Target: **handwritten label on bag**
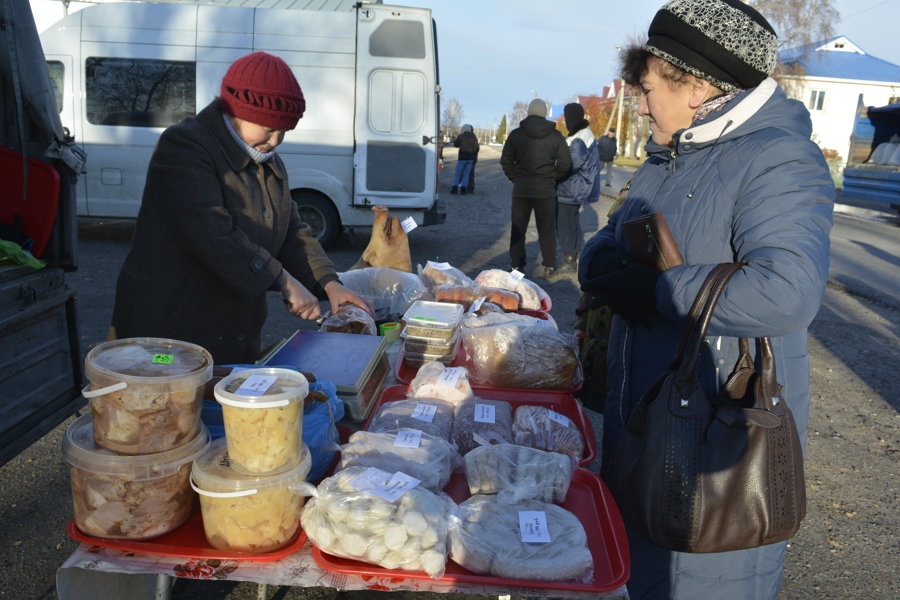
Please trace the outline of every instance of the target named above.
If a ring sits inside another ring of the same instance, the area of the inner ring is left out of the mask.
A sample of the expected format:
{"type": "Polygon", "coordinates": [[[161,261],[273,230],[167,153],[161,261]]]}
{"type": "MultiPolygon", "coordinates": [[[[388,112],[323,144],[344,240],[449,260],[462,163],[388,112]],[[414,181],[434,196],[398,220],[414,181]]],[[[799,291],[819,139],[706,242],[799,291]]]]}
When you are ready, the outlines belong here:
{"type": "Polygon", "coordinates": [[[436,413],[437,407],[438,406],[419,402],[416,406],[411,415],[411,418],[425,422],[430,423],[432,422],[436,413]]]}
{"type": "Polygon", "coordinates": [[[394,502],[419,484],[419,480],[399,471],[393,474],[376,468],[368,468],[350,481],[350,485],[360,492],[367,492],[390,502],[394,502]]]}
{"type": "Polygon", "coordinates": [[[155,354],[151,362],[155,364],[164,364],[168,365],[172,364],[175,355],[167,354],[155,354]]]}
{"type": "Polygon", "coordinates": [[[487,297],[483,296],[473,302],[469,308],[467,312],[470,313],[474,313],[478,311],[482,306],[487,297]]]}
{"type": "Polygon", "coordinates": [[[352,487],[360,492],[369,491],[377,485],[382,484],[390,480],[392,474],[386,471],[372,467],[365,470],[354,478],[349,482],[352,487]]]}
{"type": "Polygon", "coordinates": [[[529,543],[547,543],[552,541],[547,524],[546,513],[543,511],[519,511],[520,534],[522,542],[529,543]]]}
{"type": "Polygon", "coordinates": [[[514,284],[518,284],[520,282],[524,279],[524,273],[516,269],[514,269],[509,273],[509,277],[513,280],[514,284]]]}
{"type": "Polygon", "coordinates": [[[431,261],[427,261],[427,265],[434,269],[443,270],[448,270],[452,268],[450,264],[446,262],[442,262],[440,263],[431,261]]]}
{"type": "Polygon", "coordinates": [[[275,383],[277,376],[251,375],[245,381],[235,392],[236,395],[253,396],[260,396],[265,395],[266,391],[275,383]]]}
{"type": "Polygon", "coordinates": [[[438,384],[449,387],[455,387],[457,384],[465,367],[449,367],[444,369],[437,379],[438,384]]]}
{"type": "Polygon", "coordinates": [[[570,422],[569,418],[563,415],[552,410],[548,409],[548,418],[553,421],[565,427],[570,427],[570,422]]]}
{"type": "Polygon", "coordinates": [[[488,423],[492,424],[496,422],[495,413],[495,405],[481,404],[476,403],[475,405],[474,422],[481,423],[488,423]]]}
{"type": "Polygon", "coordinates": [[[397,435],[394,444],[395,447],[413,448],[420,448],[422,432],[423,431],[411,429],[402,429],[397,435]]]}
{"type": "Polygon", "coordinates": [[[408,234],[417,227],[417,225],[412,217],[408,217],[408,218],[402,221],[401,224],[402,229],[408,234]]]}

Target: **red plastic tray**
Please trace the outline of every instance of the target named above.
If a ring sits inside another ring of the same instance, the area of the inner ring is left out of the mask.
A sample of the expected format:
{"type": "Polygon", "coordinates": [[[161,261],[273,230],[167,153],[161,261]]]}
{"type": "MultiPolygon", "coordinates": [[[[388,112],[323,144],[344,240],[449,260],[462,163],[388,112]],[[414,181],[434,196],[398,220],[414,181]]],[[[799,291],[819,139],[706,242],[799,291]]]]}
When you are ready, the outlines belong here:
{"type": "MultiPolygon", "coordinates": [[[[549,393],[545,391],[532,394],[533,390],[507,390],[495,388],[476,390],[476,396],[487,399],[507,401],[514,409],[523,405],[537,405],[546,407],[569,418],[578,428],[584,439],[585,445],[584,455],[578,463],[584,467],[596,458],[596,439],[594,430],[590,420],[584,411],[579,401],[570,395],[563,393],[549,393]]],[[[410,389],[408,385],[394,385],[384,388],[361,428],[367,430],[379,408],[384,404],[389,402],[408,399],[410,389]]]]}
{"type": "MultiPolygon", "coordinates": [[[[583,376],[582,366],[579,361],[577,368],[577,383],[573,388],[566,390],[534,389],[530,388],[500,388],[493,386],[487,382],[479,384],[470,379],[471,388],[480,390],[487,389],[507,390],[519,392],[528,392],[558,394],[573,394],[582,388],[583,376]]],[[[407,366],[405,360],[405,349],[402,344],[395,358],[394,373],[395,377],[399,382],[409,384],[416,376],[418,369],[407,366]]],[[[455,367],[466,367],[470,374],[475,372],[474,365],[466,358],[465,345],[461,343],[456,356],[448,366],[455,367]]]]}
{"type": "Polygon", "coordinates": [[[227,559],[260,562],[271,562],[279,560],[299,550],[307,541],[307,534],[300,527],[287,545],[277,550],[263,554],[235,551],[219,550],[209,545],[205,536],[199,502],[191,516],[183,525],[168,533],[153,539],[141,541],[98,538],[86,534],[79,529],[73,519],[68,523],[67,532],[70,537],[78,541],[97,546],[143,554],[200,559],[227,559]]]}
{"type": "MultiPolygon", "coordinates": [[[[621,517],[609,491],[597,475],[584,469],[576,469],[565,503],[559,504],[574,514],[584,526],[588,539],[588,545],[594,560],[594,574],[592,583],[531,580],[500,578],[471,572],[451,560],[447,561],[445,574],[440,581],[598,593],[614,590],[626,583],[630,573],[630,561],[627,540],[621,517]]],[[[324,568],[341,573],[365,576],[382,576],[403,579],[431,579],[425,572],[386,569],[375,565],[328,554],[313,545],[312,552],[314,560],[324,568]]],[[[457,471],[445,490],[456,502],[461,502],[471,496],[464,476],[457,471]]]]}

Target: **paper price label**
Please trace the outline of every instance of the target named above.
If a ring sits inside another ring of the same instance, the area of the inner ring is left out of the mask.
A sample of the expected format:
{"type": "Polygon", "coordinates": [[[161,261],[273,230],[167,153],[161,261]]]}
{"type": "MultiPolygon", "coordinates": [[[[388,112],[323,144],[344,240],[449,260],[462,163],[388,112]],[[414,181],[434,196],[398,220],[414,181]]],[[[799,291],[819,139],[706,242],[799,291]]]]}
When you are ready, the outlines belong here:
{"type": "Polygon", "coordinates": [[[570,422],[569,418],[563,415],[552,410],[548,409],[548,416],[551,420],[556,422],[565,427],[570,427],[570,422]]]}
{"type": "Polygon", "coordinates": [[[474,313],[478,311],[486,300],[485,296],[479,298],[471,304],[467,312],[470,313],[474,313]]]}
{"type": "Polygon", "coordinates": [[[436,413],[437,407],[438,406],[419,402],[416,406],[411,415],[412,418],[425,422],[430,423],[432,422],[436,413]]]}
{"type": "Polygon", "coordinates": [[[152,363],[157,364],[165,364],[169,365],[173,363],[174,356],[170,354],[155,354],[152,360],[152,363]]]}
{"type": "Polygon", "coordinates": [[[539,326],[548,327],[552,327],[552,326],[549,320],[539,319],[541,318],[536,318],[534,325],[539,326]]]}
{"type": "Polygon", "coordinates": [[[551,539],[547,523],[545,511],[519,511],[520,533],[522,542],[529,543],[550,543],[551,539]]]}
{"type": "Polygon", "coordinates": [[[362,492],[369,491],[376,486],[390,481],[392,474],[386,471],[372,467],[370,467],[354,478],[349,482],[352,487],[358,491],[362,492]]]}
{"type": "Polygon", "coordinates": [[[455,387],[457,384],[465,367],[449,367],[444,369],[437,379],[437,383],[449,387],[455,387]]]}
{"type": "Polygon", "coordinates": [[[445,262],[440,263],[428,260],[427,265],[435,269],[442,270],[448,270],[452,268],[452,267],[449,263],[445,262]]]}
{"type": "Polygon", "coordinates": [[[411,448],[420,448],[422,432],[423,431],[411,429],[403,429],[397,435],[394,444],[395,447],[411,448]]]}
{"type": "Polygon", "coordinates": [[[495,405],[481,404],[476,403],[475,407],[474,422],[481,423],[488,423],[492,424],[496,422],[495,413],[495,405]]]}
{"type": "Polygon", "coordinates": [[[373,487],[369,492],[374,495],[390,502],[393,502],[418,485],[421,481],[404,473],[398,472],[392,475],[389,480],[373,487]]]}
{"type": "Polygon", "coordinates": [[[514,269],[509,273],[509,277],[516,283],[521,282],[524,278],[524,273],[516,269],[514,269]]]}
{"type": "Polygon", "coordinates": [[[273,385],[278,376],[250,375],[245,381],[236,391],[234,394],[248,396],[262,396],[273,385]]]}
{"type": "Polygon", "coordinates": [[[405,233],[409,233],[417,227],[417,225],[412,217],[409,217],[401,222],[401,226],[405,233]]]}

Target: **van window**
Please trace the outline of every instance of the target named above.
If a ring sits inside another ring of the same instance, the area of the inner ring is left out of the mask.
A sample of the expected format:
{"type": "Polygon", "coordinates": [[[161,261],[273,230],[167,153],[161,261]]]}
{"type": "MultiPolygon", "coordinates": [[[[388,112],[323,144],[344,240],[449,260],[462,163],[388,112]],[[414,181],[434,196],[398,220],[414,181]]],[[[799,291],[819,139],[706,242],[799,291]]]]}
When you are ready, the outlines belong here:
{"type": "Polygon", "coordinates": [[[91,124],[142,127],[165,127],[180,122],[183,118],[196,114],[196,66],[194,62],[106,57],[89,57],[85,63],[85,96],[87,119],[91,124]]]}
{"type": "Polygon", "coordinates": [[[63,63],[59,61],[47,61],[51,84],[58,111],[61,113],[63,109],[64,78],[65,72],[65,68],[63,63]]]}
{"type": "Polygon", "coordinates": [[[369,52],[371,56],[401,58],[424,59],[426,55],[424,28],[422,23],[413,21],[393,20],[384,20],[371,35],[369,42],[369,52]]]}

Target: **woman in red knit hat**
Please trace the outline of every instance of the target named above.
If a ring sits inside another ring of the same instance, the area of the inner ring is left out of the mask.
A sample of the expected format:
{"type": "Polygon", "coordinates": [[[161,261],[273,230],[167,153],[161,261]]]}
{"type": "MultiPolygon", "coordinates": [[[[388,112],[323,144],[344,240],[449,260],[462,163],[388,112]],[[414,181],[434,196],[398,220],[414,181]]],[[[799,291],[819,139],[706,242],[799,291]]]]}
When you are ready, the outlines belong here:
{"type": "Polygon", "coordinates": [[[236,60],[224,75],[219,96],[197,115],[167,129],[160,138],[151,160],[131,249],[119,274],[110,338],[163,337],[195,343],[210,351],[216,363],[251,363],[257,359],[261,348],[261,331],[267,316],[266,291],[280,291],[288,311],[304,320],[320,317],[319,300],[329,300],[334,313],[341,304],[352,303],[372,313],[371,304],[340,284],[335,268],[300,217],[291,196],[285,166],[275,150],[288,130],[294,130],[306,107],[303,93],[289,66],[280,58],[258,51],[236,60]]]}

